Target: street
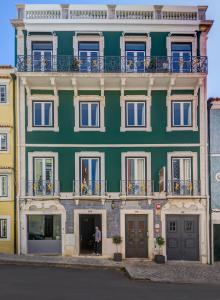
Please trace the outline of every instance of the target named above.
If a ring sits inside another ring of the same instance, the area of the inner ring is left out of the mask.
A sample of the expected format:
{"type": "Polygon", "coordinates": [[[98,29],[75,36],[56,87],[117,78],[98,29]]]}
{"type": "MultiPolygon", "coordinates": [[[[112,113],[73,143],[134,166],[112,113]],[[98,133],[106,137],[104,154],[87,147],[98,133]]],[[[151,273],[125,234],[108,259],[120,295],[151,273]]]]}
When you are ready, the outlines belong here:
{"type": "Polygon", "coordinates": [[[152,283],[145,281],[135,281],[128,278],[122,271],[105,269],[70,269],[24,266],[0,265],[0,299],[3,300],[64,300],[82,300],[86,299],[93,300],[106,300],[111,299],[115,300],[120,299],[133,300],[135,299],[140,300],[144,299],[151,300],[163,299],[176,300],[194,300],[198,299],[203,300],[220,300],[220,285],[178,284],[166,284],[152,283]]]}

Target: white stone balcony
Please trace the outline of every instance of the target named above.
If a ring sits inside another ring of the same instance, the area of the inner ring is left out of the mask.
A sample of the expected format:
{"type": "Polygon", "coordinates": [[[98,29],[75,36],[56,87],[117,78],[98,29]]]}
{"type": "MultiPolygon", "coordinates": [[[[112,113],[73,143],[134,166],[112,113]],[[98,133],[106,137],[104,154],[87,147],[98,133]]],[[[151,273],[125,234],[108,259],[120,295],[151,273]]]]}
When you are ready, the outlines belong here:
{"type": "Polygon", "coordinates": [[[22,20],[26,21],[31,20],[80,20],[84,19],[93,20],[107,20],[111,19],[112,21],[121,20],[140,20],[144,21],[149,20],[161,20],[165,21],[169,20],[174,21],[195,21],[206,20],[206,14],[207,6],[164,6],[160,5],[144,6],[136,5],[138,6],[122,5],[80,5],[56,4],[52,5],[46,4],[28,4],[24,5],[17,5],[17,20],[22,20]]]}

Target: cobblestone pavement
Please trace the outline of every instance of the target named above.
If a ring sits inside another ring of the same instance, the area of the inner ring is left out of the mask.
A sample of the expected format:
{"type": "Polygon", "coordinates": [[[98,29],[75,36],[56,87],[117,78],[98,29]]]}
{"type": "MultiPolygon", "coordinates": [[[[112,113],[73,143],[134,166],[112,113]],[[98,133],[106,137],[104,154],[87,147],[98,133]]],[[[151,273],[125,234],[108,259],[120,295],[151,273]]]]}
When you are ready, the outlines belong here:
{"type": "Polygon", "coordinates": [[[153,282],[191,283],[207,283],[220,284],[220,264],[211,265],[207,265],[193,262],[192,263],[186,262],[169,262],[165,264],[157,264],[153,262],[139,261],[126,261],[125,268],[130,277],[134,279],[149,280],[153,282]]]}

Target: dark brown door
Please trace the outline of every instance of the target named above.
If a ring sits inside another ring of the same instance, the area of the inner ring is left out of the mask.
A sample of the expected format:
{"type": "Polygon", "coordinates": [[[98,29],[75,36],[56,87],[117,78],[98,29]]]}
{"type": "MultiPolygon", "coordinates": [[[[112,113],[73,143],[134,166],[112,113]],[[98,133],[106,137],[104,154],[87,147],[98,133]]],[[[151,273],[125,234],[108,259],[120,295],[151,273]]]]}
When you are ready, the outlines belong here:
{"type": "Polygon", "coordinates": [[[127,258],[147,258],[148,256],[148,235],[147,216],[145,215],[127,215],[126,218],[126,252],[125,254],[127,258]]]}
{"type": "Polygon", "coordinates": [[[180,260],[195,261],[199,260],[199,217],[195,215],[170,215],[166,217],[166,238],[167,260],[180,260]]]}

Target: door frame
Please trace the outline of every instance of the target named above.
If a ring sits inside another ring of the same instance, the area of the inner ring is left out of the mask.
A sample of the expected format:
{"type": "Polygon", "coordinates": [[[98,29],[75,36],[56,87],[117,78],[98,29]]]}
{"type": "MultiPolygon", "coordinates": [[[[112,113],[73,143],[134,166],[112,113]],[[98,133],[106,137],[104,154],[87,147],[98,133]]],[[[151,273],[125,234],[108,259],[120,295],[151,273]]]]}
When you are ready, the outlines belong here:
{"type": "Polygon", "coordinates": [[[125,248],[126,250],[126,243],[125,238],[126,234],[125,233],[126,220],[126,215],[146,215],[147,219],[148,231],[148,258],[145,258],[151,260],[153,259],[154,249],[154,240],[153,221],[153,210],[147,209],[142,209],[144,210],[138,209],[121,209],[120,214],[120,225],[122,241],[121,246],[122,257],[125,258],[126,258],[125,253],[126,253],[125,248]]]}
{"type": "Polygon", "coordinates": [[[75,255],[79,256],[80,254],[80,215],[90,215],[88,214],[95,215],[101,215],[101,222],[102,226],[101,230],[102,236],[102,256],[104,256],[107,252],[107,221],[106,210],[102,209],[75,209],[74,212],[74,229],[75,245],[74,249],[75,255]]]}
{"type": "MultiPolygon", "coordinates": [[[[162,231],[162,235],[165,239],[166,242],[166,216],[169,215],[183,215],[181,216],[188,215],[195,215],[199,217],[199,223],[198,221],[199,229],[199,260],[195,262],[201,261],[199,262],[204,263],[208,263],[208,239],[207,224],[206,211],[204,208],[204,212],[198,211],[189,211],[183,207],[182,206],[178,208],[175,204],[176,209],[172,209],[169,211],[165,211],[162,209],[161,213],[162,231]]],[[[165,257],[167,257],[166,249],[166,245],[165,245],[162,250],[165,257]]],[[[190,203],[189,206],[191,205],[190,203]]]]}

